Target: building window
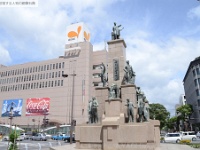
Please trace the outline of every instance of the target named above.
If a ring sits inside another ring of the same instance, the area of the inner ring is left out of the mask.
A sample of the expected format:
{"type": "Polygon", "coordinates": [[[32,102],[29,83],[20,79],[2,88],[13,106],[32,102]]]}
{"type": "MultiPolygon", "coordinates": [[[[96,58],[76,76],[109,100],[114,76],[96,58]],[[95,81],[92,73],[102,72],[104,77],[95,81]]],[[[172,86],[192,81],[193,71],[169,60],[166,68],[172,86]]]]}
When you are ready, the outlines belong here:
{"type": "Polygon", "coordinates": [[[61,80],[61,86],[63,86],[63,80],[61,80]]]}
{"type": "Polygon", "coordinates": [[[199,68],[196,68],[197,75],[199,75],[200,73],[199,68]]]}
{"type": "Polygon", "coordinates": [[[197,100],[198,104],[198,107],[200,107],[200,99],[197,100]]]}
{"type": "Polygon", "coordinates": [[[55,69],[55,64],[53,64],[53,69],[55,69]]]}
{"type": "Polygon", "coordinates": [[[200,94],[199,89],[196,89],[196,95],[199,96],[200,96],[200,94]]]}
{"type": "Polygon", "coordinates": [[[62,64],[62,68],[64,68],[64,61],[62,64]]]}
{"type": "Polygon", "coordinates": [[[196,76],[196,73],[194,69],[193,72],[193,76],[196,76]]]}

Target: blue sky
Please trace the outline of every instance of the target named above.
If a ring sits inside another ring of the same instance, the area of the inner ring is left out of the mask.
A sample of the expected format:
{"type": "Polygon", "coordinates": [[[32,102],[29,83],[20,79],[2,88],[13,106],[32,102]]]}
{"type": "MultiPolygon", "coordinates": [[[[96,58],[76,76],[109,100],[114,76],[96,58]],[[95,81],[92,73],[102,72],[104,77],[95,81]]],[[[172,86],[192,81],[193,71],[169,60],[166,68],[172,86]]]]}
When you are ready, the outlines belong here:
{"type": "Polygon", "coordinates": [[[72,23],[79,22],[84,22],[90,30],[91,34],[91,42],[94,46],[94,50],[100,50],[104,48],[104,42],[111,39],[110,35],[114,21],[122,25],[125,29],[121,32],[121,36],[125,41],[127,45],[127,57],[136,73],[136,83],[145,93],[150,103],[161,103],[172,113],[174,113],[176,103],[178,103],[180,94],[184,93],[183,85],[182,81],[189,64],[191,61],[200,55],[200,2],[196,0],[105,0],[50,0],[39,0],[38,7],[32,8],[0,8],[0,63],[8,66],[18,64],[35,61],[40,61],[58,57],[64,54],[64,48],[66,32],[66,27],[72,23]]]}

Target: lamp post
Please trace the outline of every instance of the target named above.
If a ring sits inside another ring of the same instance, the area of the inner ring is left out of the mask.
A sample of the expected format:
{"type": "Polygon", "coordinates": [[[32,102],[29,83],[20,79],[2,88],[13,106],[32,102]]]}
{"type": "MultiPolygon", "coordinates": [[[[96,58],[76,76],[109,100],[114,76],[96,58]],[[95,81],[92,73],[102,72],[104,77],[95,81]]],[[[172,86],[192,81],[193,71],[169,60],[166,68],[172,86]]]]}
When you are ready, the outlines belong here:
{"type": "Polygon", "coordinates": [[[70,76],[69,75],[73,77],[72,81],[73,79],[72,84],[73,82],[72,87],[72,99],[71,114],[71,119],[70,134],[70,144],[72,144],[72,134],[74,126],[73,119],[73,114],[74,100],[74,81],[75,83],[74,78],[76,75],[73,70],[73,74],[68,74],[70,75],[66,74],[62,74],[62,77],[66,78],[66,77],[70,76]]]}
{"type": "MultiPolygon", "coordinates": [[[[10,126],[9,137],[12,132],[12,126],[13,112],[13,103],[11,103],[11,106],[9,112],[10,126]]],[[[9,149],[9,144],[10,140],[8,140],[8,145],[7,149],[9,149]]]]}

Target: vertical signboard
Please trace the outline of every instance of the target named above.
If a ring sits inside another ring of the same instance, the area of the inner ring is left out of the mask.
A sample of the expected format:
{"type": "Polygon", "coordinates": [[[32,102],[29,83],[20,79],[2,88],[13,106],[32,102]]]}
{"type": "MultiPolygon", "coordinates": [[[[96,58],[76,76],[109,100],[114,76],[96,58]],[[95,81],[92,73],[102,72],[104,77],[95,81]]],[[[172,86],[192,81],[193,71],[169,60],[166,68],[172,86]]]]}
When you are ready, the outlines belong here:
{"type": "Polygon", "coordinates": [[[29,98],[28,100],[27,98],[26,105],[26,116],[34,116],[43,115],[49,112],[50,100],[50,98],[29,98]]]}
{"type": "Polygon", "coordinates": [[[113,59],[113,77],[114,81],[120,80],[119,79],[119,60],[117,59],[113,59]]]}
{"type": "Polygon", "coordinates": [[[67,35],[66,44],[76,43],[79,42],[90,41],[90,33],[88,29],[84,23],[80,22],[81,23],[71,24],[71,25],[67,27],[67,35]]]}
{"type": "Polygon", "coordinates": [[[2,117],[9,117],[11,114],[10,112],[12,111],[12,116],[14,117],[21,116],[22,112],[22,109],[23,99],[11,99],[9,100],[4,100],[3,102],[2,113],[2,117]]]}

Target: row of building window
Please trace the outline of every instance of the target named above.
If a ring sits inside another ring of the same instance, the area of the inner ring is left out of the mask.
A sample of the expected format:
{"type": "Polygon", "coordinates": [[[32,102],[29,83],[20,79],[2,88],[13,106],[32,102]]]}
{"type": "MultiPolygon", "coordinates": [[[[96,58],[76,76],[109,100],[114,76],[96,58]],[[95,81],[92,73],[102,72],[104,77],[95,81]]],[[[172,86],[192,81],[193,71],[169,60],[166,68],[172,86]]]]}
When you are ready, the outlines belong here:
{"type": "Polygon", "coordinates": [[[200,92],[199,89],[196,89],[196,95],[199,96],[200,96],[200,92]]]}
{"type": "Polygon", "coordinates": [[[199,83],[200,86],[200,78],[196,79],[195,78],[194,83],[196,87],[199,83]]]}
{"type": "Polygon", "coordinates": [[[193,76],[200,75],[200,71],[199,68],[197,68],[193,70],[193,76]]]}
{"type": "Polygon", "coordinates": [[[63,80],[57,80],[53,81],[49,81],[39,82],[31,83],[21,84],[6,86],[2,86],[1,88],[1,92],[17,91],[24,90],[32,89],[45,88],[52,87],[63,86],[63,80]]]}
{"type": "Polygon", "coordinates": [[[21,76],[8,78],[4,79],[0,79],[0,85],[3,84],[1,85],[5,84],[9,84],[23,82],[29,81],[40,80],[44,79],[53,78],[62,77],[62,74],[64,74],[64,71],[60,71],[56,72],[52,72],[39,74],[36,74],[21,76]]]}
{"type": "Polygon", "coordinates": [[[19,75],[31,73],[43,71],[55,69],[64,69],[64,67],[65,63],[63,62],[61,63],[50,64],[46,65],[36,66],[25,68],[18,69],[12,70],[1,72],[0,73],[0,77],[6,77],[10,76],[19,75]]]}

